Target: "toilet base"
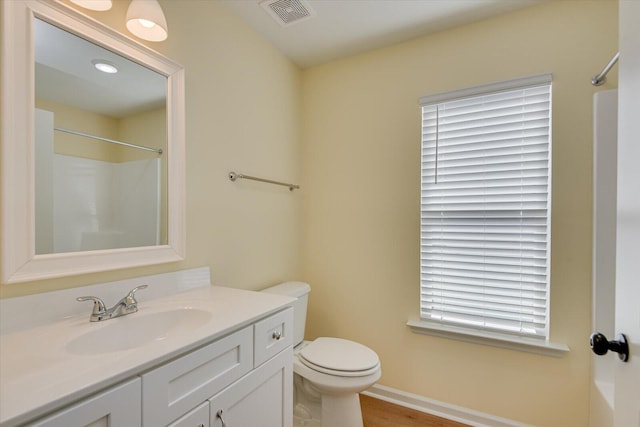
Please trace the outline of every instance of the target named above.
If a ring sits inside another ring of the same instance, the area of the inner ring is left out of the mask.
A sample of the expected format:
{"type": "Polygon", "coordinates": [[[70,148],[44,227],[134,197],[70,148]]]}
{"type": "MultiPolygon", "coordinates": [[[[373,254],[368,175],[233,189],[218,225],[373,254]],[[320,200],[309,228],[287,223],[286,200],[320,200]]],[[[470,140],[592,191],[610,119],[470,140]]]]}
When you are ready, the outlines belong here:
{"type": "Polygon", "coordinates": [[[294,374],[294,420],[293,427],[363,427],[363,423],[359,397],[359,393],[355,392],[350,392],[338,394],[323,394],[310,382],[303,378],[298,374],[294,374]]]}
{"type": "Polygon", "coordinates": [[[332,395],[323,395],[321,401],[322,408],[321,411],[321,427],[363,427],[363,422],[358,392],[349,394],[336,396],[332,395]]]}

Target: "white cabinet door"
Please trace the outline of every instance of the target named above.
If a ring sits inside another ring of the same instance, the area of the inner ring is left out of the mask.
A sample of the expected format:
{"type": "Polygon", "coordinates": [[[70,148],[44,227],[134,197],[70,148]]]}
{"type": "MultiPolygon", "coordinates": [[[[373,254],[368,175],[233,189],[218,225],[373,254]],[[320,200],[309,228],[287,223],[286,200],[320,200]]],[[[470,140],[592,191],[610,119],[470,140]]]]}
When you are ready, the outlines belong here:
{"type": "Polygon", "coordinates": [[[241,379],[210,399],[210,427],[292,427],[293,419],[292,398],[293,394],[292,353],[292,347],[289,347],[241,379]]]}
{"type": "Polygon", "coordinates": [[[40,427],[141,427],[141,379],[136,378],[83,400],[49,416],[43,418],[29,425],[40,427]]]}

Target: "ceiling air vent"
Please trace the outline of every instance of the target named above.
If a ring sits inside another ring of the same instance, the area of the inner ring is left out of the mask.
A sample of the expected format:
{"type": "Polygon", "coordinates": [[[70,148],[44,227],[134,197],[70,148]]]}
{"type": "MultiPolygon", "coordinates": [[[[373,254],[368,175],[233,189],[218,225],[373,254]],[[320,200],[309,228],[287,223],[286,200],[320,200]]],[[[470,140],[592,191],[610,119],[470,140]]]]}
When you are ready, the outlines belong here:
{"type": "Polygon", "coordinates": [[[279,24],[286,27],[310,18],[315,14],[315,13],[307,2],[303,0],[263,0],[260,4],[279,24]]]}

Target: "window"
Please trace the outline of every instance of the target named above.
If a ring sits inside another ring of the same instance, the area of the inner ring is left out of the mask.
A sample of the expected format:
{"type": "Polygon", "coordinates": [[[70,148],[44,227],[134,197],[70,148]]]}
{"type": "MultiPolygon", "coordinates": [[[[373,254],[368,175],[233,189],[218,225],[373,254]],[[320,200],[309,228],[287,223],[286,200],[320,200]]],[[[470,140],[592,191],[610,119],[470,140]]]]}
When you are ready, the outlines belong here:
{"type": "Polygon", "coordinates": [[[420,305],[422,322],[543,339],[548,339],[549,319],[550,192],[551,76],[547,74],[420,98],[422,117],[421,230],[421,277],[420,305]]]}

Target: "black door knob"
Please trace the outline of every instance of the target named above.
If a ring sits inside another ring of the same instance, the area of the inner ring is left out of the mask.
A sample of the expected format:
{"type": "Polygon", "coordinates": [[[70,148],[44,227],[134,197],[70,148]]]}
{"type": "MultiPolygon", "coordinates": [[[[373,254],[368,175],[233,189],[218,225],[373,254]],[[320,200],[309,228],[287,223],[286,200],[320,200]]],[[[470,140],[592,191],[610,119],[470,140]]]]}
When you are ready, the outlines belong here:
{"type": "Polygon", "coordinates": [[[605,355],[610,350],[617,353],[620,359],[625,362],[629,359],[629,348],[625,334],[619,334],[616,340],[608,341],[605,335],[597,332],[591,335],[590,340],[590,346],[593,352],[598,355],[605,355]]]}

